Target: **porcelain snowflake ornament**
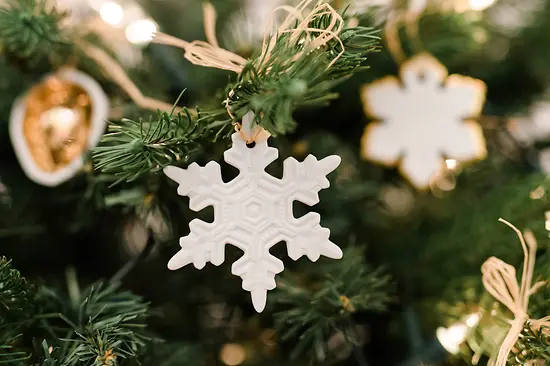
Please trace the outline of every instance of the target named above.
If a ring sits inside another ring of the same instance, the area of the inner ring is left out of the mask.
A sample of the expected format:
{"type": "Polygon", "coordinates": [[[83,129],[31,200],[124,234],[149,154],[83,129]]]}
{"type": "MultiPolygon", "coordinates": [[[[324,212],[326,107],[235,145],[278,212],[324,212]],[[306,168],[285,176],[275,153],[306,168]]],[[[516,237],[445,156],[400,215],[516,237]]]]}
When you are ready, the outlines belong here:
{"type": "Polygon", "coordinates": [[[387,165],[398,164],[401,172],[413,185],[420,189],[426,189],[432,179],[444,166],[445,158],[454,159],[460,162],[482,159],[486,156],[485,140],[480,125],[474,120],[481,112],[485,100],[486,86],[482,81],[459,75],[448,75],[446,68],[430,55],[422,54],[411,59],[402,65],[400,72],[401,81],[395,77],[390,76],[363,87],[362,96],[365,112],[376,120],[368,125],[362,138],[362,154],[364,158],[387,165]]]}
{"type": "Polygon", "coordinates": [[[326,176],[340,164],[340,157],[333,155],[319,161],[311,154],[301,163],[291,157],[284,161],[284,172],[282,180],[265,173],[265,168],[278,158],[278,149],[268,146],[267,139],[256,142],[254,147],[248,147],[239,134],[235,132],[232,136],[233,146],[224,153],[224,161],[239,169],[240,174],[227,184],[222,181],[220,164],[211,161],[203,167],[193,163],[186,169],[170,166],[165,168],[164,173],[179,184],[178,195],[190,196],[190,208],[197,212],[209,206],[214,206],[214,221],[209,223],[196,219],[190,222],[190,234],[180,239],[181,250],[169,261],[168,267],[174,271],[192,262],[197,269],[203,268],[208,261],[217,266],[224,262],[224,249],[226,244],[234,245],[244,252],[243,256],[232,265],[232,273],[242,278],[243,289],[251,292],[253,305],[259,313],[266,307],[267,291],[276,288],[275,275],[283,271],[284,263],[269,252],[270,248],[284,240],[289,257],[295,260],[305,255],[314,262],[322,255],[336,259],[341,258],[343,254],[340,248],[329,240],[330,230],[320,226],[320,214],[309,213],[299,218],[293,216],[293,201],[297,200],[311,206],[319,202],[318,191],[330,187],[326,176]]]}

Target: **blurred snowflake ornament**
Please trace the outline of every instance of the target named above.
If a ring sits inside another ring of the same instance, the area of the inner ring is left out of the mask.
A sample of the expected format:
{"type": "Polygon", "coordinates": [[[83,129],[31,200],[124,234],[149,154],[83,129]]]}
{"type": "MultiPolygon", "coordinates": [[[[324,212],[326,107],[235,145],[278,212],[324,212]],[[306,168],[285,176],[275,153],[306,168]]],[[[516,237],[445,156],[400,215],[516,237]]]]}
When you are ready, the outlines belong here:
{"type": "Polygon", "coordinates": [[[394,2],[391,0],[344,0],[337,2],[337,4],[340,11],[346,10],[346,14],[354,16],[365,15],[371,15],[375,25],[380,25],[386,21],[394,7],[394,2]]]}
{"type": "MultiPolygon", "coordinates": [[[[525,117],[511,119],[508,123],[507,128],[515,141],[526,147],[531,147],[538,143],[546,143],[550,142],[550,102],[544,101],[538,101],[529,108],[529,116],[525,117]]],[[[538,166],[543,173],[550,174],[550,147],[540,149],[534,149],[538,166]]]]}
{"type": "Polygon", "coordinates": [[[533,23],[537,14],[542,11],[546,2],[542,0],[499,0],[497,6],[491,7],[487,12],[487,17],[488,22],[495,26],[503,33],[509,35],[515,35],[522,29],[533,23]]]}
{"type": "Polygon", "coordinates": [[[544,101],[538,101],[529,108],[529,117],[511,119],[508,124],[508,130],[515,140],[527,146],[531,145],[536,142],[550,140],[550,102],[544,101]]]}
{"type": "Polygon", "coordinates": [[[362,155],[366,159],[389,165],[398,165],[402,174],[417,188],[426,189],[433,177],[445,167],[445,158],[462,162],[485,158],[486,154],[485,140],[480,125],[472,119],[480,115],[485,100],[486,86],[482,81],[459,75],[448,75],[446,68],[430,55],[422,54],[410,59],[402,65],[400,72],[401,82],[396,77],[390,76],[363,87],[362,96],[365,112],[378,120],[368,125],[362,138],[362,155]]]}
{"type": "Polygon", "coordinates": [[[278,150],[268,146],[267,139],[258,140],[253,147],[248,147],[239,133],[233,133],[232,138],[233,146],[224,153],[224,160],[240,170],[240,174],[227,184],[222,181],[220,164],[211,161],[203,168],[194,163],[186,169],[170,166],[164,169],[165,174],[179,184],[178,195],[190,196],[190,208],[197,212],[209,206],[214,206],[214,222],[209,223],[196,219],[190,222],[190,234],[180,239],[181,250],[170,260],[168,267],[174,271],[192,262],[197,269],[202,269],[208,261],[217,266],[225,261],[224,249],[226,244],[234,245],[243,251],[244,255],[232,265],[232,273],[243,278],[243,289],[250,291],[255,309],[260,313],[266,307],[267,291],[276,288],[275,275],[283,271],[284,263],[269,252],[270,248],[285,240],[288,254],[294,261],[306,254],[310,260],[315,261],[322,255],[336,259],[342,258],[342,250],[329,240],[330,230],[320,226],[320,214],[310,213],[296,219],[293,215],[293,201],[298,200],[311,206],[319,202],[318,191],[330,187],[326,176],[340,164],[340,156],[333,155],[319,161],[311,154],[301,163],[291,157],[284,161],[284,172],[282,180],[265,173],[265,168],[278,157],[278,150]]]}
{"type": "Polygon", "coordinates": [[[242,9],[234,13],[230,16],[222,36],[222,40],[228,49],[241,54],[248,55],[261,46],[265,31],[270,21],[273,28],[277,26],[283,18],[284,12],[272,13],[272,10],[289,2],[288,0],[246,0],[242,9]],[[274,15],[281,15],[277,18],[270,18],[274,15]]]}

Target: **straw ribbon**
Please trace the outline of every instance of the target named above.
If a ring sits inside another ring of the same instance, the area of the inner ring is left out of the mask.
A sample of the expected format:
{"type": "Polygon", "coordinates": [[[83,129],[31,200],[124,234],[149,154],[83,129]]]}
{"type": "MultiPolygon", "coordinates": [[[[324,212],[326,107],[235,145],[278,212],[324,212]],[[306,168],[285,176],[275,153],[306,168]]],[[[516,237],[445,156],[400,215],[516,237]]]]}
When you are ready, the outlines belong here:
{"type": "MultiPolygon", "coordinates": [[[[489,258],[481,267],[483,284],[487,291],[496,299],[508,308],[513,313],[514,318],[511,322],[511,327],[500,348],[495,366],[505,366],[509,356],[521,333],[526,322],[530,320],[527,312],[530,296],[538,290],[545,282],[538,282],[532,285],[536,255],[537,243],[531,231],[527,231],[524,235],[514,226],[503,218],[498,220],[507,225],[515,231],[521,243],[524,254],[524,263],[521,281],[521,286],[517,281],[515,268],[499,259],[494,257],[489,258]]],[[[537,320],[531,320],[531,326],[538,328],[550,325],[549,317],[537,320]]]]}
{"type": "MultiPolygon", "coordinates": [[[[302,0],[297,6],[281,6],[273,9],[266,25],[260,57],[252,61],[255,67],[269,70],[274,61],[274,53],[278,40],[284,35],[288,35],[289,44],[301,45],[301,50],[288,60],[278,60],[284,64],[290,64],[305,54],[322,47],[333,40],[339,43],[341,47],[339,54],[335,56],[327,66],[328,69],[344,54],[344,46],[339,36],[344,27],[344,21],[341,15],[328,4],[319,2],[308,12],[303,14],[315,0],[302,0]],[[313,28],[309,26],[313,21],[320,18],[331,19],[324,28],[313,28]],[[288,14],[279,27],[274,26],[277,13],[282,11],[288,14]]],[[[207,1],[203,4],[204,24],[204,29],[207,41],[196,41],[188,42],[163,33],[157,33],[153,41],[155,43],[178,47],[185,51],[184,57],[192,63],[196,65],[226,70],[241,74],[249,60],[242,57],[232,52],[219,47],[215,31],[216,15],[215,8],[207,1]]],[[[236,129],[247,143],[270,135],[259,126],[252,135],[243,130],[244,116],[243,122],[235,124],[236,129]]],[[[230,108],[231,91],[224,104],[231,119],[236,119],[230,108]]],[[[245,121],[250,122],[250,118],[248,115],[245,121]]]]}

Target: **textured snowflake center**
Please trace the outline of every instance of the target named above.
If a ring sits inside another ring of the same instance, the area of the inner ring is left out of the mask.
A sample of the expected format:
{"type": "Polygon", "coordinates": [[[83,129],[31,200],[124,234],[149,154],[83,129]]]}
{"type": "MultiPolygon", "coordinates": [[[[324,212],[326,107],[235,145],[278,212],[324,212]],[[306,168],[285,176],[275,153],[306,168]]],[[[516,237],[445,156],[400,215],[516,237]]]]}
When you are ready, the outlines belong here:
{"type": "Polygon", "coordinates": [[[248,217],[253,219],[255,217],[262,213],[262,208],[260,204],[255,202],[252,202],[246,206],[246,213],[248,217]]]}

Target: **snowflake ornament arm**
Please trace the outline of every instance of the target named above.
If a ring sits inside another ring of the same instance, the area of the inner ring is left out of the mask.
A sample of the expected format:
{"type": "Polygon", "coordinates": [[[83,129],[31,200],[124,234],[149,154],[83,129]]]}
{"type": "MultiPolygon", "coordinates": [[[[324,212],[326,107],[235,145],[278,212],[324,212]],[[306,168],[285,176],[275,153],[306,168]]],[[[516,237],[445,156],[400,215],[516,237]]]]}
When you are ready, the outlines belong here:
{"type": "Polygon", "coordinates": [[[200,270],[208,261],[217,266],[225,261],[224,250],[226,244],[234,245],[245,253],[232,266],[232,273],[243,278],[243,289],[250,291],[255,309],[260,313],[266,307],[267,291],[276,288],[275,275],[283,271],[285,264],[268,251],[276,244],[285,240],[289,256],[295,260],[306,254],[310,260],[315,261],[322,255],[337,259],[342,257],[342,250],[329,240],[330,231],[320,226],[320,215],[313,213],[294,219],[292,206],[295,199],[312,206],[319,202],[318,191],[330,187],[326,176],[340,164],[339,156],[330,156],[319,161],[310,155],[301,163],[292,158],[284,160],[284,178],[278,179],[266,173],[265,168],[278,157],[278,150],[268,146],[267,140],[259,141],[250,149],[236,132],[232,137],[233,145],[224,155],[226,162],[238,168],[241,173],[233,180],[225,184],[221,178],[221,170],[218,163],[212,161],[202,168],[193,163],[186,169],[171,167],[164,168],[165,174],[179,184],[178,194],[190,197],[190,208],[198,211],[210,205],[214,206],[214,223],[207,223],[196,219],[190,222],[190,234],[180,239],[181,250],[169,261],[169,268],[175,270],[191,263],[200,270]]]}
{"type": "Polygon", "coordinates": [[[450,102],[446,105],[446,109],[451,113],[459,117],[455,121],[455,123],[448,126],[448,133],[455,137],[446,142],[445,149],[446,154],[455,159],[461,161],[468,161],[485,158],[487,153],[482,128],[472,117],[480,115],[482,111],[486,90],[485,84],[479,80],[459,75],[450,75],[447,79],[445,93],[449,96],[445,99],[450,102]],[[456,101],[464,101],[464,103],[456,103],[456,101]]]}

